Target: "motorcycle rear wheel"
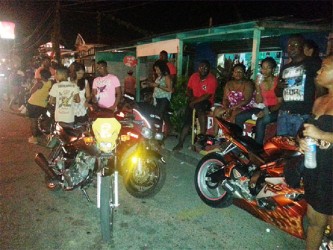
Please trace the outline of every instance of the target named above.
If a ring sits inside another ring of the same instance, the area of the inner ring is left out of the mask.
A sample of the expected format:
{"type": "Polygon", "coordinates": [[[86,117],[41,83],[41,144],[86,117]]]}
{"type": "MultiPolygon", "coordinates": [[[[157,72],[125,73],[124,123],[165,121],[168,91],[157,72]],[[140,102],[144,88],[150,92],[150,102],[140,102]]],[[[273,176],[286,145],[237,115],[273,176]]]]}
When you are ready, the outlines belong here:
{"type": "Polygon", "coordinates": [[[165,182],[166,176],[166,168],[165,164],[161,163],[157,157],[153,156],[149,156],[145,158],[141,158],[143,166],[142,165],[143,170],[140,175],[135,169],[138,165],[130,165],[130,163],[125,164],[130,168],[124,171],[123,177],[125,187],[128,192],[133,196],[137,198],[151,198],[160,191],[163,186],[165,182]]]}
{"type": "Polygon", "coordinates": [[[113,221],[115,209],[113,205],[114,201],[114,181],[113,176],[108,176],[101,177],[101,182],[100,203],[100,220],[101,226],[102,238],[104,242],[108,242],[110,241],[112,237],[113,225],[113,221]]]}
{"type": "Polygon", "coordinates": [[[222,170],[221,174],[225,175],[223,170],[226,165],[224,158],[220,155],[216,153],[210,153],[201,159],[196,168],[194,181],[195,183],[195,188],[201,200],[209,206],[217,208],[221,208],[231,206],[233,199],[232,195],[222,188],[222,182],[225,178],[225,176],[221,176],[217,182],[213,181],[210,175],[219,170],[222,170]]]}

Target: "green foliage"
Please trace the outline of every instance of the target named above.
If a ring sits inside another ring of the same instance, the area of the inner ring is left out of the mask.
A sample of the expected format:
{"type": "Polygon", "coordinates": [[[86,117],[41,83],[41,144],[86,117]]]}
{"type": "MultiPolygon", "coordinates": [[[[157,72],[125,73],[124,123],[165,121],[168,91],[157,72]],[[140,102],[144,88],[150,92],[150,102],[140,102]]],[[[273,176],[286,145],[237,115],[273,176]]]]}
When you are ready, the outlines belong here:
{"type": "Polygon", "coordinates": [[[187,104],[186,88],[187,88],[188,77],[178,77],[176,83],[174,87],[174,92],[171,99],[171,107],[173,110],[173,114],[171,118],[171,122],[173,127],[175,131],[179,132],[180,131],[183,124],[183,119],[185,111],[187,104]]]}

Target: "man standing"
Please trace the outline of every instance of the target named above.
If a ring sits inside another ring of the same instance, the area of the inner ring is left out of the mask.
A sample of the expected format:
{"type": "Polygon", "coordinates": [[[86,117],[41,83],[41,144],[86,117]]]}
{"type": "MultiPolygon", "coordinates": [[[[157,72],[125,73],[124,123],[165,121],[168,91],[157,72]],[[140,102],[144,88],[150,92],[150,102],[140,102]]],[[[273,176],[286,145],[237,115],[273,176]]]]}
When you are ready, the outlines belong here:
{"type": "Polygon", "coordinates": [[[121,88],[119,79],[114,75],[108,73],[107,66],[107,62],[103,60],[97,62],[97,66],[96,68],[97,72],[100,76],[94,79],[92,88],[93,92],[92,91],[93,97],[93,101],[97,103],[99,107],[104,108],[110,109],[111,111],[115,111],[120,101],[121,97],[121,88]]]}
{"type": "Polygon", "coordinates": [[[135,96],[136,92],[136,80],[134,76],[133,77],[133,72],[134,71],[130,70],[126,73],[129,75],[125,77],[124,82],[124,89],[123,93],[131,94],[131,95],[135,96]]]}
{"type": "Polygon", "coordinates": [[[283,66],[279,76],[280,82],[276,91],[277,96],[281,99],[282,103],[278,116],[277,125],[277,135],[297,136],[296,135],[301,125],[309,118],[315,98],[316,91],[319,93],[320,88],[315,86],[314,78],[321,65],[310,57],[305,56],[303,47],[304,45],[304,38],[300,35],[293,35],[289,37],[287,51],[291,62],[283,66]]]}
{"type": "Polygon", "coordinates": [[[50,71],[52,79],[53,78],[55,77],[55,69],[51,67],[51,59],[49,57],[45,56],[46,57],[43,57],[41,65],[35,72],[35,74],[34,78],[38,80],[41,80],[41,73],[40,75],[41,70],[45,69],[49,71],[50,71]]]}
{"type": "Polygon", "coordinates": [[[52,87],[49,93],[50,97],[49,102],[51,104],[56,104],[55,111],[55,121],[59,122],[70,123],[74,123],[74,103],[80,103],[79,88],[75,83],[68,81],[68,69],[62,66],[57,69],[56,74],[56,78],[57,82],[52,87]]]}
{"type": "Polygon", "coordinates": [[[175,81],[177,73],[176,67],[172,63],[168,61],[168,55],[167,51],[163,50],[162,50],[159,55],[159,60],[165,61],[167,64],[169,71],[171,79],[173,83],[174,85],[175,83],[175,81]]]}
{"type": "Polygon", "coordinates": [[[193,108],[197,113],[200,126],[201,133],[204,134],[206,133],[207,125],[207,111],[210,111],[211,106],[214,104],[215,97],[215,93],[218,85],[215,76],[210,73],[210,63],[206,60],[202,60],[199,65],[198,72],[192,74],[188,82],[186,94],[189,98],[189,103],[186,109],[185,113],[184,122],[180,135],[178,144],[173,148],[173,151],[178,151],[183,148],[183,144],[191,126],[193,108]]]}

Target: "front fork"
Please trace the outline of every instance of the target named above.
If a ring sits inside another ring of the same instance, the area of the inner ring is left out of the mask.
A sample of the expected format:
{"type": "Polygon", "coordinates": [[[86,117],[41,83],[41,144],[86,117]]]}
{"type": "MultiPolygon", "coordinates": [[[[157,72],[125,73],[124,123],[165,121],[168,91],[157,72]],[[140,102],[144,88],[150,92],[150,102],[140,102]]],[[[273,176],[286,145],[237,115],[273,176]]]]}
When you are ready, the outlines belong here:
{"type": "MultiPolygon", "coordinates": [[[[119,183],[118,178],[119,174],[118,171],[115,171],[111,176],[111,178],[114,178],[113,182],[112,190],[113,194],[111,194],[113,198],[112,200],[112,204],[109,204],[115,208],[119,206],[119,191],[118,187],[119,183]]],[[[100,171],[97,174],[97,208],[100,208],[100,202],[101,184],[101,180],[103,177],[100,171]]]]}

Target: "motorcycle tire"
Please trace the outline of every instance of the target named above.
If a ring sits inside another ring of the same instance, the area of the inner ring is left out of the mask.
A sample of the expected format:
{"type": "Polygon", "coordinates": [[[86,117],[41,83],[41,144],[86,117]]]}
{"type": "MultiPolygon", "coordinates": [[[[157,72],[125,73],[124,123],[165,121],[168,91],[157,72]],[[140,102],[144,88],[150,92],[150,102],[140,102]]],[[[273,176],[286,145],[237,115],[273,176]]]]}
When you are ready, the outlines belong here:
{"type": "Polygon", "coordinates": [[[166,167],[157,157],[153,156],[149,156],[140,160],[142,160],[143,168],[143,174],[140,175],[136,174],[135,168],[136,166],[126,164],[125,165],[131,167],[124,171],[123,176],[124,184],[126,189],[133,197],[140,198],[151,198],[160,191],[163,186],[165,182],[166,176],[166,167]]]}
{"type": "Polygon", "coordinates": [[[114,185],[113,174],[112,176],[108,175],[101,178],[101,182],[100,203],[100,218],[101,228],[102,238],[104,242],[108,242],[111,240],[112,236],[113,227],[113,223],[115,208],[113,207],[114,197],[114,185]]]}
{"type": "MultiPolygon", "coordinates": [[[[230,206],[233,201],[233,196],[225,190],[223,189],[222,184],[221,186],[222,181],[214,182],[210,181],[209,175],[219,170],[223,170],[226,165],[224,158],[220,155],[216,153],[210,153],[202,158],[199,162],[196,169],[195,174],[194,183],[195,181],[195,188],[200,198],[203,202],[209,206],[217,208],[221,208],[230,206]]],[[[221,178],[224,179],[224,177],[221,178]]]]}

